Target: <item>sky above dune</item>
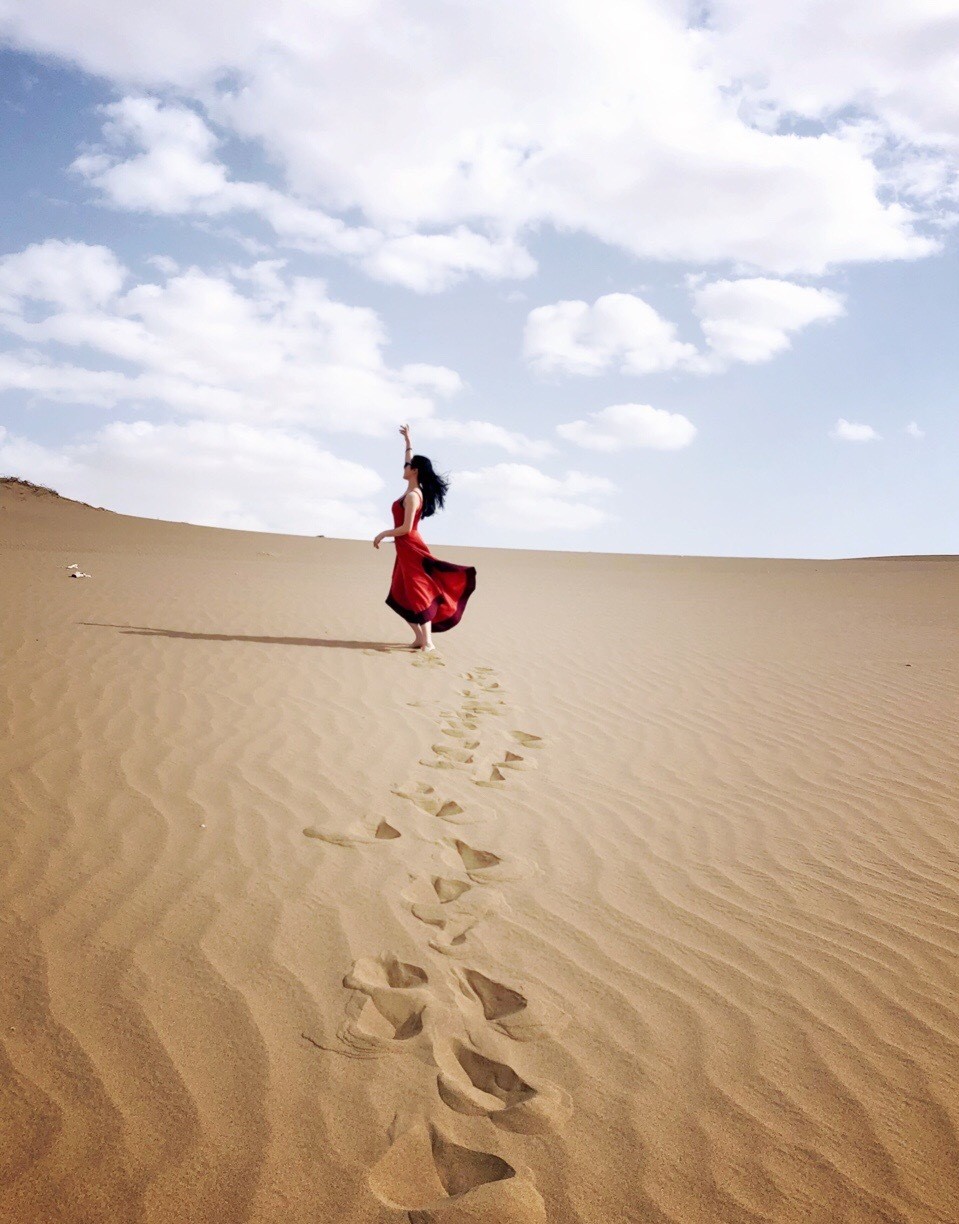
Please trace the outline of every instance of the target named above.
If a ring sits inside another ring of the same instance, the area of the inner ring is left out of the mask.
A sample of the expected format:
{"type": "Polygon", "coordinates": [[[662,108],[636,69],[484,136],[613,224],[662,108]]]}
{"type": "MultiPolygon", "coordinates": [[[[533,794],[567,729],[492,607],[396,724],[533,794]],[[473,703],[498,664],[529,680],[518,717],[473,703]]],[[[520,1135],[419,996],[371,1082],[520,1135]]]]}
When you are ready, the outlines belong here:
{"type": "Polygon", "coordinates": [[[400,423],[453,482],[448,509],[427,524],[430,543],[692,554],[816,556],[956,552],[957,210],[959,203],[959,0],[724,0],[711,4],[602,0],[397,3],[373,0],[145,4],[144,0],[0,0],[0,208],[0,470],[124,512],[221,526],[364,538],[383,528],[402,485],[400,423]]]}

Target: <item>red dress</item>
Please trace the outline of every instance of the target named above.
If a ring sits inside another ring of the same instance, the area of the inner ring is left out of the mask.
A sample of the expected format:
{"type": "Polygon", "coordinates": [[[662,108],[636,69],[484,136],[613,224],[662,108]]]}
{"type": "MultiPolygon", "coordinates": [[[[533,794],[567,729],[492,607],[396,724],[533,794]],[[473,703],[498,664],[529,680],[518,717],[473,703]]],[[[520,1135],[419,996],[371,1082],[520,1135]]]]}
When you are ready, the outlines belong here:
{"type": "MultiPolygon", "coordinates": [[[[460,620],[476,584],[476,568],[441,561],[433,557],[418,531],[422,507],[422,503],[415,512],[410,532],[395,538],[396,554],[390,590],[385,603],[405,620],[414,624],[432,623],[433,631],[440,632],[453,628],[460,620]]],[[[401,526],[405,516],[402,496],[392,504],[394,527],[401,526]]]]}

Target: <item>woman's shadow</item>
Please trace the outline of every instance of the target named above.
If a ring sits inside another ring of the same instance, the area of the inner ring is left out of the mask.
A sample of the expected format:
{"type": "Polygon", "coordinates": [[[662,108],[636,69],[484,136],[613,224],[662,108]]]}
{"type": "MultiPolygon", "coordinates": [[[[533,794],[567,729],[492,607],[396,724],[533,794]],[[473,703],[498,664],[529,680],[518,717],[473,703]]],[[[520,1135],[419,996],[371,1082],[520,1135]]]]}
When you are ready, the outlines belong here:
{"type": "Polygon", "coordinates": [[[383,652],[407,650],[406,646],[396,643],[299,637],[205,633],[153,627],[114,624],[101,622],[78,622],[84,626],[111,628],[128,635],[150,636],[202,641],[214,641],[302,646],[354,650],[372,650],[383,652]]]}

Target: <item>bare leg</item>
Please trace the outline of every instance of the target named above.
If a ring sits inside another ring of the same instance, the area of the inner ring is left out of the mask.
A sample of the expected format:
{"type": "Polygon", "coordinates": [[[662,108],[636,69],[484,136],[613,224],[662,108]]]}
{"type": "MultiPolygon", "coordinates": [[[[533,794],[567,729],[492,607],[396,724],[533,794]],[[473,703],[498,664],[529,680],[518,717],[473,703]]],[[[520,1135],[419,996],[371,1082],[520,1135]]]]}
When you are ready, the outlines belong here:
{"type": "Polygon", "coordinates": [[[413,623],[412,627],[414,634],[414,642],[410,644],[413,649],[422,649],[425,642],[424,626],[413,623]]]}
{"type": "Polygon", "coordinates": [[[435,648],[432,639],[432,626],[431,622],[427,622],[422,626],[423,634],[423,649],[429,651],[435,648]]]}

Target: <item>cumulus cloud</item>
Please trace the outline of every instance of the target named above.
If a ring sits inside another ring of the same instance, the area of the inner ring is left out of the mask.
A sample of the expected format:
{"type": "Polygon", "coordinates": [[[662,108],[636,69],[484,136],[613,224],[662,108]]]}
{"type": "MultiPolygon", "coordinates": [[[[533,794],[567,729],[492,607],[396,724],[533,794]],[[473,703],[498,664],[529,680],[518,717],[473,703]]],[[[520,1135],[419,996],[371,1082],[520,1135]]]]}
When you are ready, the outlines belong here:
{"type": "Polygon", "coordinates": [[[200,116],[185,106],[162,106],[156,99],[132,96],[101,108],[105,117],[104,134],[111,148],[83,154],[74,161],[72,168],[95,184],[118,207],[172,215],[195,208],[212,214],[229,209],[230,184],[224,167],[211,159],[218,141],[200,116]],[[120,151],[132,143],[137,150],[125,158],[120,151]]]}
{"type": "Polygon", "coordinates": [[[559,371],[576,374],[597,375],[614,368],[630,374],[645,374],[670,369],[695,356],[695,347],[677,340],[675,326],[663,318],[641,298],[625,293],[613,293],[599,298],[591,305],[584,301],[563,301],[533,309],[527,319],[524,336],[524,353],[531,366],[544,373],[559,371]]]}
{"type": "Polygon", "coordinates": [[[510,237],[495,239],[458,225],[452,232],[429,234],[416,233],[384,238],[360,261],[362,269],[376,279],[401,285],[419,292],[428,293],[440,292],[468,275],[475,275],[487,279],[522,279],[530,276],[538,269],[535,260],[519,242],[510,237]]]}
{"type": "Polygon", "coordinates": [[[778,111],[823,119],[853,108],[900,137],[927,147],[959,148],[959,78],[956,71],[959,40],[959,11],[940,0],[913,0],[907,5],[878,0],[768,0],[760,5],[744,0],[711,0],[709,16],[712,52],[731,75],[738,76],[747,95],[778,111]]]}
{"type": "Polygon", "coordinates": [[[641,404],[631,403],[611,406],[590,415],[588,419],[557,425],[557,433],[568,441],[587,449],[605,452],[614,452],[630,448],[648,448],[664,450],[681,449],[691,444],[697,433],[696,427],[683,415],[641,404]]]}
{"type": "Polygon", "coordinates": [[[563,301],[533,309],[526,320],[523,351],[531,366],[542,373],[559,372],[593,376],[611,371],[640,375],[680,368],[705,373],[721,371],[732,361],[755,363],[767,360],[790,347],[792,336],[813,322],[833,321],[844,313],[843,299],[836,292],[767,277],[753,277],[700,283],[701,278],[690,278],[693,307],[707,344],[707,351],[701,354],[694,345],[678,340],[674,323],[662,318],[649,304],[632,294],[616,293],[601,297],[591,305],[582,301],[563,301]]]}
{"type": "MultiPolygon", "coordinates": [[[[304,0],[271,6],[240,0],[225,23],[219,10],[172,0],[159,10],[145,0],[109,0],[75,11],[57,0],[0,7],[0,33],[13,45],[66,59],[129,89],[172,92],[198,106],[223,129],[259,143],[284,176],[284,197],[316,212],[320,228],[351,210],[384,235],[456,235],[458,226],[507,245],[493,253],[472,239],[455,243],[457,260],[513,267],[512,243],[523,230],[544,225],[588,234],[645,258],[737,263],[777,274],[814,273],[847,261],[918,257],[936,248],[917,228],[917,213],[883,194],[884,170],[839,117],[844,107],[870,108],[912,143],[952,136],[958,110],[946,66],[949,20],[923,0],[914,19],[858,0],[755,4],[732,0],[709,6],[709,26],[687,20],[688,7],[649,0],[577,0],[547,14],[538,0],[494,0],[473,14],[458,6],[435,6],[419,15],[392,0],[325,6],[318,38],[315,8],[304,0]],[[812,113],[829,120],[814,128],[789,120],[812,113]],[[748,91],[742,82],[750,73],[763,83],[748,91]]],[[[204,201],[224,190],[201,138],[188,133],[186,162],[165,153],[174,191],[196,178],[204,201]]],[[[106,190],[148,200],[141,167],[104,181],[106,190]]],[[[418,243],[407,243],[400,258],[383,253],[370,267],[403,268],[418,243]]],[[[96,179],[118,167],[89,160],[83,168],[96,179]]]]}
{"type": "Polygon", "coordinates": [[[358,263],[371,277],[425,293],[440,292],[470,274],[490,279],[524,278],[536,271],[536,264],[526,249],[512,237],[491,237],[461,225],[446,233],[387,233],[370,226],[352,226],[263,183],[233,180],[215,154],[219,141],[207,123],[193,109],[148,97],[129,96],[103,107],[105,146],[77,157],[71,167],[96,187],[102,199],[117,208],[166,215],[191,214],[198,217],[221,218],[231,214],[252,214],[269,224],[281,245],[305,251],[340,254],[358,263]]]}
{"type": "Polygon", "coordinates": [[[478,504],[478,515],[484,522],[518,533],[556,529],[577,531],[589,529],[610,520],[609,512],[591,502],[616,492],[616,486],[609,479],[572,471],[561,477],[553,477],[530,465],[513,463],[503,463],[482,469],[458,473],[456,487],[470,493],[478,504]]]}
{"type": "Polygon", "coordinates": [[[730,361],[753,363],[766,361],[790,347],[792,335],[814,322],[830,322],[844,315],[843,299],[833,291],[770,278],[758,277],[710,282],[693,289],[693,309],[699,318],[710,352],[699,364],[703,370],[722,368],[730,361]]]}
{"type": "Polygon", "coordinates": [[[16,311],[23,301],[30,300],[66,310],[77,311],[100,306],[118,293],[126,278],[126,272],[114,254],[105,247],[51,239],[0,259],[0,311],[16,311]]]}
{"type": "Polygon", "coordinates": [[[836,440],[859,442],[879,440],[880,436],[873,427],[867,424],[851,422],[841,417],[830,432],[829,436],[836,440]]]}
{"type": "Polygon", "coordinates": [[[379,475],[364,466],[338,458],[304,434],[277,429],[199,420],[160,424],[138,421],[110,423],[89,439],[54,450],[17,437],[0,426],[0,470],[52,486],[61,494],[126,513],[238,529],[355,537],[372,536],[382,524],[369,498],[383,487],[379,475]]]}
{"type": "Polygon", "coordinates": [[[905,427],[904,432],[915,439],[919,440],[925,437],[925,432],[914,420],[905,427]]]}
{"type": "Polygon", "coordinates": [[[416,433],[429,439],[450,439],[471,444],[497,447],[512,455],[532,459],[544,458],[554,453],[556,448],[549,441],[532,439],[523,434],[489,422],[473,420],[459,421],[432,417],[421,423],[416,433]]]}
{"type": "Polygon", "coordinates": [[[393,431],[396,420],[420,420],[432,414],[435,398],[452,395],[461,384],[454,370],[420,363],[390,368],[383,357],[387,334],[375,311],[334,302],[319,279],[289,275],[280,261],[215,273],[194,269],[161,268],[158,281],[136,282],[105,248],[47,241],[0,260],[0,328],[29,346],[0,356],[0,390],[17,389],[41,398],[106,407],[150,404],[183,413],[236,420],[285,422],[372,435],[393,431]],[[78,355],[72,362],[57,356],[65,349],[78,355]]]}
{"type": "Polygon", "coordinates": [[[795,128],[797,119],[833,131],[847,144],[856,145],[875,167],[880,196],[900,200],[916,209],[933,227],[949,228],[959,222],[959,13],[953,4],[939,0],[914,0],[910,4],[865,0],[799,0],[795,3],[773,0],[759,5],[746,0],[720,0],[710,4],[708,44],[715,67],[733,81],[742,111],[762,114],[771,129],[795,128]]]}

